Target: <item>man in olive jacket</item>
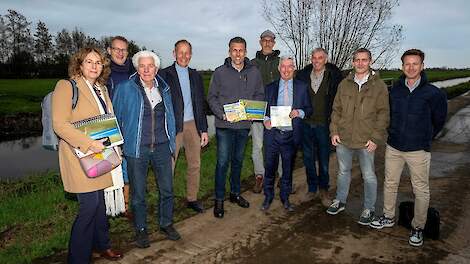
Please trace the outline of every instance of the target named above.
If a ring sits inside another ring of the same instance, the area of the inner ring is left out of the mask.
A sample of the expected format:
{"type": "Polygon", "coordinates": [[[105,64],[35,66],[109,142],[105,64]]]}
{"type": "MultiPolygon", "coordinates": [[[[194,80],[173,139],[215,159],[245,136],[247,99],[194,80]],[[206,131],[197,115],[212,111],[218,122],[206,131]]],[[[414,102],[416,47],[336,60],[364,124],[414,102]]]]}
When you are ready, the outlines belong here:
{"type": "Polygon", "coordinates": [[[359,159],[364,185],[364,202],[363,209],[358,223],[362,225],[369,225],[374,215],[377,190],[377,180],[374,167],[374,156],[377,145],[384,143],[389,120],[389,99],[387,87],[374,70],[370,70],[371,54],[369,50],[362,48],[355,51],[353,55],[353,63],[354,70],[339,84],[338,91],[333,104],[330,127],[331,142],[336,148],[339,169],[337,179],[337,189],[336,198],[327,210],[328,214],[335,215],[344,210],[349,190],[353,155],[357,153],[359,159]]]}
{"type": "MultiPolygon", "coordinates": [[[[256,52],[256,57],[250,61],[257,66],[261,73],[264,87],[281,77],[278,69],[280,57],[279,58],[280,50],[273,50],[275,43],[275,35],[271,30],[266,30],[261,33],[259,42],[262,50],[256,52]]],[[[264,127],[262,122],[253,122],[251,127],[252,145],[252,158],[256,182],[252,192],[257,193],[261,193],[263,186],[263,180],[265,172],[263,156],[263,135],[264,127]]],[[[282,175],[282,166],[279,166],[278,172],[280,177],[282,175]]]]}

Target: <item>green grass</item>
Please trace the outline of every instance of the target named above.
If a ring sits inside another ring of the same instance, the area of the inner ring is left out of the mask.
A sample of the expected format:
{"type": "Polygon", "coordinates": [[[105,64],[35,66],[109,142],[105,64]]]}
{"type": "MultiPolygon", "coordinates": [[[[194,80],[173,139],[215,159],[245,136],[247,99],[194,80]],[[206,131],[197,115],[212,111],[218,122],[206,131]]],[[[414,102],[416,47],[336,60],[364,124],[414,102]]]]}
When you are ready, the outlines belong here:
{"type": "Polygon", "coordinates": [[[470,82],[466,82],[464,83],[442,89],[446,92],[448,100],[449,99],[451,99],[464,93],[470,90],[470,82]]]}
{"type": "Polygon", "coordinates": [[[0,115],[30,112],[40,112],[40,105],[44,96],[54,89],[57,79],[0,79],[0,115]]]}
{"type": "MultiPolygon", "coordinates": [[[[470,70],[446,70],[448,71],[440,70],[424,70],[427,75],[429,81],[431,82],[440,81],[444,80],[457,78],[468,77],[470,76],[470,70]]],[[[380,77],[383,79],[398,79],[398,78],[402,73],[401,71],[395,70],[383,70],[385,71],[380,71],[380,77]]]]}
{"type": "MultiPolygon", "coordinates": [[[[62,262],[66,250],[72,223],[77,211],[77,202],[65,199],[63,188],[58,173],[50,172],[31,176],[20,181],[0,182],[0,263],[49,263],[52,256],[62,262]]],[[[203,200],[207,207],[212,206],[212,198],[214,187],[214,176],[216,156],[216,143],[215,138],[211,138],[211,142],[204,150],[201,161],[201,173],[199,197],[203,200]]],[[[186,162],[182,151],[176,167],[174,179],[175,209],[175,223],[195,213],[185,208],[186,184],[186,162]]],[[[110,222],[110,228],[111,240],[114,246],[125,250],[131,248],[134,234],[133,228],[125,218],[112,218],[110,222]]],[[[158,224],[155,215],[155,211],[158,194],[153,173],[149,169],[148,180],[148,221],[150,233],[158,230],[158,224]]],[[[244,158],[244,164],[241,177],[246,189],[252,182],[253,167],[250,155],[246,154],[244,158]]],[[[251,153],[251,141],[249,141],[246,148],[246,153],[251,153]]]]}

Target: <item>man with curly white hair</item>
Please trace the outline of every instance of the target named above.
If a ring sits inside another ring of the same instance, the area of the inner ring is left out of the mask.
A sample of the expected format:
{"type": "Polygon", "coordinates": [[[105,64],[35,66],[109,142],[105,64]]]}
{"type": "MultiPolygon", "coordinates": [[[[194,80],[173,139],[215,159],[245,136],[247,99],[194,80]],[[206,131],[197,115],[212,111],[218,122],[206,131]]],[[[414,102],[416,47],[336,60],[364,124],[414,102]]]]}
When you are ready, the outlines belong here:
{"type": "Polygon", "coordinates": [[[149,243],[146,223],[147,209],[145,197],[146,189],[148,164],[151,164],[159,190],[159,201],[158,210],[160,230],[169,240],[179,240],[180,236],[172,225],[173,215],[173,193],[172,158],[175,148],[175,123],[170,88],[166,83],[157,73],[160,67],[160,59],[156,54],[150,51],[140,51],[133,56],[132,61],[137,73],[128,80],[118,85],[115,90],[113,100],[114,109],[124,137],[123,152],[127,162],[127,166],[131,189],[131,198],[134,215],[134,224],[136,231],[136,238],[137,246],[141,248],[149,247],[149,243]]]}

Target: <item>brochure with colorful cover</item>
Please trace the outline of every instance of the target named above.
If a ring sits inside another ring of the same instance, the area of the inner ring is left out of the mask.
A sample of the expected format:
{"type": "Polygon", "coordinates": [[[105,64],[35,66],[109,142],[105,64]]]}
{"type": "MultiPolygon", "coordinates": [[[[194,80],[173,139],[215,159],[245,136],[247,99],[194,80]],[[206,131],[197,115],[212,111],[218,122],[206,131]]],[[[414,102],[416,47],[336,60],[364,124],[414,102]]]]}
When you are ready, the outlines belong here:
{"type": "Polygon", "coordinates": [[[270,111],[271,117],[270,115],[271,125],[272,127],[283,128],[288,128],[292,127],[292,120],[289,116],[289,115],[291,111],[291,106],[272,106],[270,107],[270,111]]]}
{"type": "MultiPolygon", "coordinates": [[[[123,144],[124,142],[117,120],[114,114],[106,114],[100,115],[79,121],[73,123],[74,126],[81,131],[91,138],[96,140],[101,139],[106,139],[103,144],[108,148],[123,144]]],[[[91,150],[85,153],[84,153],[79,150],[75,149],[75,151],[78,157],[83,157],[92,154],[91,150]]]]}
{"type": "Polygon", "coordinates": [[[244,107],[246,114],[247,121],[248,120],[264,120],[265,113],[266,111],[267,103],[266,101],[262,101],[250,100],[242,99],[238,101],[244,106],[244,107]]]}
{"type": "Polygon", "coordinates": [[[246,113],[243,105],[239,102],[238,102],[223,105],[225,114],[227,121],[232,122],[237,122],[243,120],[247,120],[246,113]]]}

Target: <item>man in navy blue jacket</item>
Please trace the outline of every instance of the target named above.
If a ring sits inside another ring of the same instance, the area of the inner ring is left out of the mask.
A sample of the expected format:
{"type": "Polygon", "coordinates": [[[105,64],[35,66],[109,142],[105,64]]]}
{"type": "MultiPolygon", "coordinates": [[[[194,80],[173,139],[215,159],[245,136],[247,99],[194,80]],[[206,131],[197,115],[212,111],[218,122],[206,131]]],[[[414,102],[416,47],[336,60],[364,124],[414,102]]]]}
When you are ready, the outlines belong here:
{"type": "Polygon", "coordinates": [[[308,85],[302,81],[293,79],[295,64],[292,57],[281,57],[279,64],[280,79],[266,86],[265,91],[265,101],[267,101],[267,110],[264,122],[265,129],[264,134],[265,168],[265,175],[263,184],[265,198],[260,210],[267,211],[274,198],[274,192],[275,172],[278,167],[279,159],[279,155],[281,155],[283,171],[281,181],[280,198],[284,208],[290,212],[294,210],[289,201],[289,196],[292,189],[292,173],[297,147],[302,143],[302,131],[303,127],[302,119],[312,114],[313,110],[308,92],[308,85]],[[271,121],[271,108],[276,106],[290,106],[292,110],[290,111],[289,116],[291,119],[291,126],[273,127],[271,121]]]}
{"type": "Polygon", "coordinates": [[[208,144],[207,122],[206,115],[204,111],[204,89],[201,75],[195,70],[188,67],[190,61],[192,56],[192,45],[186,40],[180,40],[175,43],[175,47],[173,54],[176,60],[174,64],[162,70],[160,74],[170,87],[175,116],[176,130],[176,145],[174,167],[178,158],[178,154],[181,147],[184,147],[186,160],[188,164],[187,169],[187,207],[199,213],[203,213],[203,206],[197,199],[197,195],[199,190],[200,174],[200,160],[201,148],[208,144]]]}
{"type": "Polygon", "coordinates": [[[416,48],[407,51],[401,56],[403,76],[395,83],[390,92],[390,126],[388,130],[389,134],[385,156],[384,205],[383,210],[384,214],[371,222],[370,226],[377,229],[394,226],[397,193],[401,174],[405,163],[408,164],[415,199],[414,208],[414,217],[412,221],[412,229],[409,239],[409,244],[413,246],[421,246],[423,242],[423,230],[426,223],[430,197],[429,186],[429,175],[431,156],[430,149],[432,139],[442,130],[447,114],[447,102],[445,94],[436,87],[429,83],[423,70],[424,66],[424,53],[416,48]]]}

